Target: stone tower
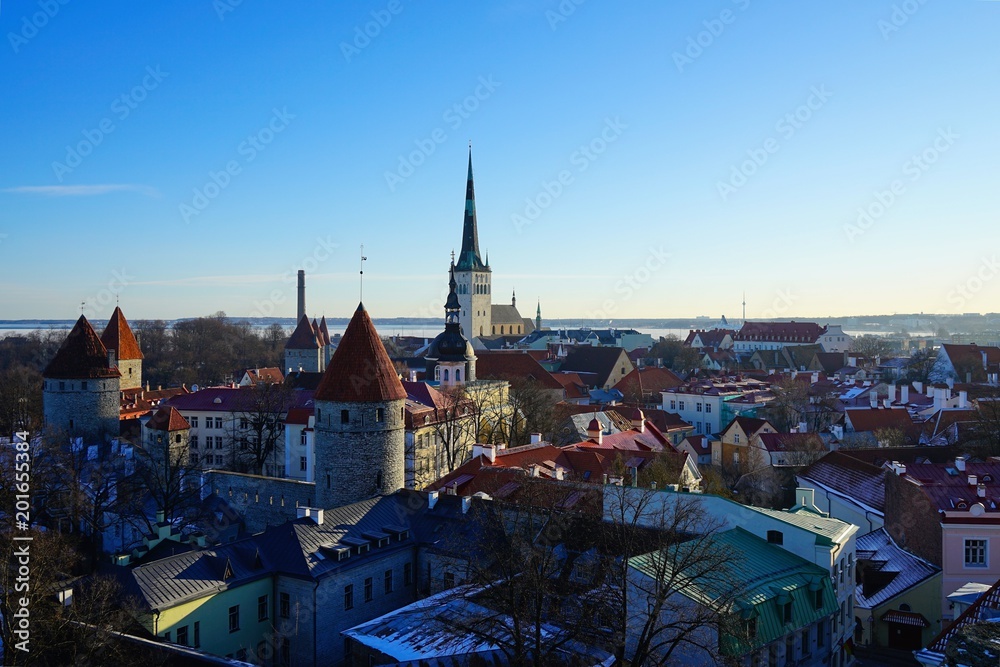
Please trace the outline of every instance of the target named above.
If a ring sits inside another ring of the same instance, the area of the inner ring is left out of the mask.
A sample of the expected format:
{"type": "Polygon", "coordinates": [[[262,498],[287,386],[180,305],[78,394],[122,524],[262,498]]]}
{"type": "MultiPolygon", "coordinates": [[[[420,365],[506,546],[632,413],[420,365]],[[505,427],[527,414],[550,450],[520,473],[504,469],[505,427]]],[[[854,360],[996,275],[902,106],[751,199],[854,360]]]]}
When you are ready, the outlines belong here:
{"type": "Polygon", "coordinates": [[[472,346],[468,339],[463,335],[459,321],[461,307],[458,299],[454,263],[450,270],[449,293],[445,306],[445,330],[434,339],[425,356],[426,366],[426,377],[435,381],[443,388],[462,386],[467,382],[475,380],[476,357],[472,346]]]}
{"type": "Polygon", "coordinates": [[[333,348],[328,326],[324,315],[321,319],[319,325],[319,332],[321,336],[323,347],[324,368],[329,365],[333,348]]]}
{"type": "Polygon", "coordinates": [[[479,248],[471,152],[470,147],[468,167],[466,200],[464,218],[462,246],[455,269],[458,300],[461,308],[459,317],[462,332],[470,338],[491,335],[492,329],[491,284],[491,270],[487,262],[482,261],[479,248]]]}
{"type": "Polygon", "coordinates": [[[187,468],[190,464],[190,425],[180,413],[173,407],[161,406],[142,427],[142,446],[155,464],[157,471],[173,478],[179,468],[187,468]]]}
{"type": "Polygon", "coordinates": [[[285,367],[287,371],[295,372],[300,369],[307,372],[322,372],[325,368],[325,359],[319,333],[313,327],[307,315],[303,314],[299,320],[296,328],[285,345],[285,367]]]}
{"type": "Polygon", "coordinates": [[[404,421],[405,390],[363,304],[360,304],[348,326],[314,395],[315,411],[315,478],[317,507],[334,508],[378,495],[391,493],[403,487],[405,478],[404,421]]]}
{"type": "Polygon", "coordinates": [[[120,391],[120,374],[114,359],[114,352],[107,350],[86,318],[82,314],[52,360],[43,371],[43,413],[46,427],[64,431],[71,437],[81,437],[92,444],[119,435],[120,391]]]}
{"type": "Polygon", "coordinates": [[[117,360],[117,364],[121,377],[120,390],[135,389],[142,387],[142,365],[143,355],[136,339],[129,325],[120,308],[116,307],[101,337],[101,341],[109,352],[113,351],[117,360]]]}

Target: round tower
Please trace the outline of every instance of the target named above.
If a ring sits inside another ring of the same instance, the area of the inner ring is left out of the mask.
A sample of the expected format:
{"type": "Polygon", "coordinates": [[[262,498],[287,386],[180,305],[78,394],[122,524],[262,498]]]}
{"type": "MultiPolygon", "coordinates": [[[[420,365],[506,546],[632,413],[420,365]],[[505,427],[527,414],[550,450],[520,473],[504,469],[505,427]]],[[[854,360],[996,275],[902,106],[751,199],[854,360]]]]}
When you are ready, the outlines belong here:
{"type": "Polygon", "coordinates": [[[299,320],[296,328],[285,345],[284,355],[287,372],[294,372],[300,370],[307,372],[322,372],[325,368],[323,348],[321,341],[321,334],[314,328],[307,315],[303,315],[299,320]]]}
{"type": "Polygon", "coordinates": [[[434,339],[425,356],[426,368],[426,376],[429,382],[432,378],[443,388],[462,386],[467,382],[475,380],[475,370],[476,358],[473,347],[462,331],[460,320],[461,306],[458,299],[454,262],[450,269],[449,293],[445,306],[445,330],[434,339]]]}
{"type": "Polygon", "coordinates": [[[405,485],[404,409],[406,392],[363,304],[360,304],[347,328],[314,395],[315,413],[315,477],[317,506],[326,509],[342,506],[381,494],[391,494],[405,485]]]}
{"type": "Polygon", "coordinates": [[[82,437],[85,441],[94,443],[119,435],[120,391],[120,377],[113,351],[109,353],[86,318],[82,314],[43,373],[43,412],[46,427],[64,431],[71,437],[82,437]]]}
{"type": "Polygon", "coordinates": [[[101,337],[101,341],[109,352],[114,352],[121,378],[120,383],[120,390],[137,389],[142,387],[142,365],[143,355],[129,324],[120,309],[117,305],[101,337]]]}

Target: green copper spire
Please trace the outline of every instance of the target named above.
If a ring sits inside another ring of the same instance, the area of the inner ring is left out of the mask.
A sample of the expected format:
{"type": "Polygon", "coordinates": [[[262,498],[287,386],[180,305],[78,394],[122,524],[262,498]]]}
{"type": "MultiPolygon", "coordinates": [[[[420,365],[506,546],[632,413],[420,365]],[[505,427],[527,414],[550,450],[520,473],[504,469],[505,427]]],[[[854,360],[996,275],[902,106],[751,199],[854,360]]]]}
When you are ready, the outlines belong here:
{"type": "Polygon", "coordinates": [[[470,144],[468,167],[466,199],[464,217],[462,246],[456,267],[457,271],[484,270],[487,266],[482,261],[479,248],[477,218],[476,213],[471,148],[470,144]]]}

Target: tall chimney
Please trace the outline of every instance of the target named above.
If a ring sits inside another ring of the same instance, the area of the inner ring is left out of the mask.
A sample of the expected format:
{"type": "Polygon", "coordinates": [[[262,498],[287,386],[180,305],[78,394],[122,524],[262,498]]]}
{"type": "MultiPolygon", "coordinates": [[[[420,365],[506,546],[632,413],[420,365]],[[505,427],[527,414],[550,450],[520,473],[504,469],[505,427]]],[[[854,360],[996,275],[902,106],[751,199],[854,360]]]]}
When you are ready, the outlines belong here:
{"type": "Polygon", "coordinates": [[[297,308],[297,314],[296,321],[299,322],[305,313],[305,271],[300,269],[298,272],[298,285],[297,308]]]}

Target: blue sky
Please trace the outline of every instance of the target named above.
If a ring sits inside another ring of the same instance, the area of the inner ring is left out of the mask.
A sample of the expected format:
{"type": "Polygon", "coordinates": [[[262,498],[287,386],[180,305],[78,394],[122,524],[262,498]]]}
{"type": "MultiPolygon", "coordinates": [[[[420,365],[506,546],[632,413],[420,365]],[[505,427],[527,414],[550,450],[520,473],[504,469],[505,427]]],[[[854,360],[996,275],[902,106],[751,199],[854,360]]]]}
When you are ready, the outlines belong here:
{"type": "Polygon", "coordinates": [[[374,317],[441,316],[449,253],[460,245],[468,141],[472,139],[481,245],[489,254],[497,303],[516,289],[524,315],[539,297],[546,317],[660,317],[737,315],[744,290],[748,317],[992,311],[998,302],[996,155],[999,151],[1000,2],[931,0],[782,3],[723,0],[693,3],[524,0],[479,3],[394,1],[290,3],[237,2],[149,3],[5,0],[0,7],[0,318],[72,318],[85,300],[88,314],[107,318],[117,293],[129,318],[172,318],[213,313],[294,315],[294,271],[307,268],[309,313],[348,317],[357,303],[360,244],[366,248],[365,302],[374,317]]]}

